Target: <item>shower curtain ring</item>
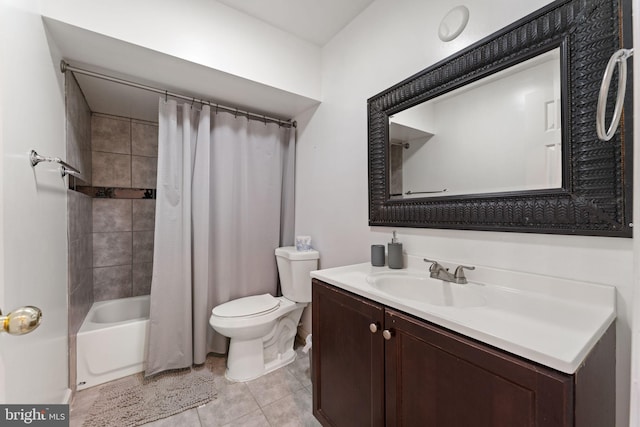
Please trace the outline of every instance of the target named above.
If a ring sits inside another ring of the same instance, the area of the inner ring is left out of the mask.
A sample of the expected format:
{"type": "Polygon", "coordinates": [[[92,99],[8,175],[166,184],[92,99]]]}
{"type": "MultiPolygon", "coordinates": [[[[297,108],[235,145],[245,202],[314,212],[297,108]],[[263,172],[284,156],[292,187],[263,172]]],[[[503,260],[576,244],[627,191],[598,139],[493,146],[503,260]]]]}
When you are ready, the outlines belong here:
{"type": "Polygon", "coordinates": [[[168,100],[168,92],[169,91],[165,90],[165,102],[169,101],[168,100]]]}
{"type": "Polygon", "coordinates": [[[264,124],[266,127],[267,123],[266,117],[264,114],[263,116],[264,124]]]}

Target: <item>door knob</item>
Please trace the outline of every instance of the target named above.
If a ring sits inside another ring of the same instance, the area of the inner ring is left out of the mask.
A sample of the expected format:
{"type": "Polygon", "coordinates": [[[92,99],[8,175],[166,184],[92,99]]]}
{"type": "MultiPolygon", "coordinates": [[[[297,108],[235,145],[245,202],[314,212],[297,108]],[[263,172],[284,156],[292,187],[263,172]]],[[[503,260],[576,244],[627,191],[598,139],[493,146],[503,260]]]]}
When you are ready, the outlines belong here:
{"type": "Polygon", "coordinates": [[[383,330],[382,334],[385,340],[390,340],[394,334],[394,332],[395,331],[386,329],[384,330],[383,330]]]}
{"type": "Polygon", "coordinates": [[[31,332],[37,328],[40,324],[42,316],[42,312],[39,308],[32,306],[24,306],[13,311],[6,315],[2,315],[0,310],[0,332],[6,332],[12,335],[22,335],[31,332]]]}
{"type": "Polygon", "coordinates": [[[374,322],[369,325],[369,328],[372,333],[376,333],[379,330],[378,323],[374,322]]]}

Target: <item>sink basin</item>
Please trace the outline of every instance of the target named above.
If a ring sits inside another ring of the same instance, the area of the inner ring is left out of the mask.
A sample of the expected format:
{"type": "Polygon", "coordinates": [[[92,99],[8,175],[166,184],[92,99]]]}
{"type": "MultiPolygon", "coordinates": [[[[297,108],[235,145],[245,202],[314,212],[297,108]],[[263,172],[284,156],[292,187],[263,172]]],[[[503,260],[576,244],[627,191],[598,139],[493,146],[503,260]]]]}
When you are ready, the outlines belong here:
{"type": "Polygon", "coordinates": [[[440,306],[465,307],[476,307],[485,305],[486,301],[484,297],[474,286],[469,284],[461,285],[431,278],[426,274],[399,272],[383,272],[367,275],[367,282],[374,288],[392,297],[440,306]]]}

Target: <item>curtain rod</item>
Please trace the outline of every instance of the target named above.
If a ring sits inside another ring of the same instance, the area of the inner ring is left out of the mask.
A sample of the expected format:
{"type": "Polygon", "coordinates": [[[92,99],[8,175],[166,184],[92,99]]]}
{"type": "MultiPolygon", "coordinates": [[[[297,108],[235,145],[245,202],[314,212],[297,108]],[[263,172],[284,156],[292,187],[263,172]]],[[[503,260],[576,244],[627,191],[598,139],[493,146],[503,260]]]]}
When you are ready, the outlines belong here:
{"type": "Polygon", "coordinates": [[[66,61],[61,60],[60,65],[60,69],[62,73],[69,71],[105,80],[124,85],[160,94],[169,97],[176,98],[197,103],[216,107],[216,109],[239,115],[245,116],[250,119],[267,122],[276,123],[280,126],[285,127],[297,127],[297,121],[279,119],[259,114],[241,110],[237,108],[226,106],[207,100],[180,94],[146,85],[114,77],[69,65],[66,61]]]}

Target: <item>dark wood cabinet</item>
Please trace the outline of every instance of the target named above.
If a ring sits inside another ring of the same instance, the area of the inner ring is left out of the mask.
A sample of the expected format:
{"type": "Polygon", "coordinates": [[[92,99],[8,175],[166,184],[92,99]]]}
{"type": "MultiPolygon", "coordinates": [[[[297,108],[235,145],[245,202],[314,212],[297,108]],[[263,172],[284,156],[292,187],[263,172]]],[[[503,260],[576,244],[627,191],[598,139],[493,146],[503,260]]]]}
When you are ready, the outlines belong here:
{"type": "Polygon", "coordinates": [[[386,413],[387,425],[399,425],[431,427],[453,426],[496,427],[566,426],[573,425],[571,410],[572,403],[571,376],[535,366],[530,363],[392,310],[387,310],[385,317],[385,329],[393,331],[393,336],[386,344],[386,413]]]}
{"type": "Polygon", "coordinates": [[[365,299],[343,292],[314,280],[312,295],[313,305],[312,317],[313,327],[313,400],[314,414],[324,426],[384,426],[384,343],[379,332],[372,333],[371,328],[381,331],[384,320],[384,310],[383,306],[365,299]]]}
{"type": "Polygon", "coordinates": [[[325,426],[371,426],[472,427],[567,426],[611,427],[615,425],[615,327],[611,327],[590,354],[576,374],[568,375],[513,355],[314,279],[313,286],[313,408],[315,417],[325,426]]]}

